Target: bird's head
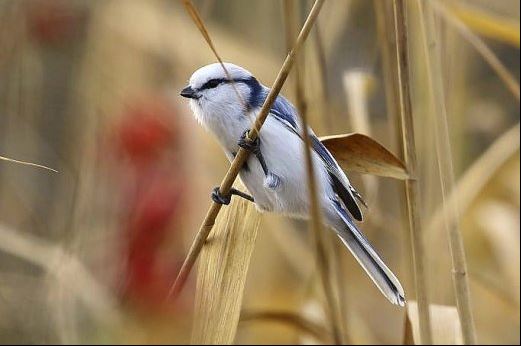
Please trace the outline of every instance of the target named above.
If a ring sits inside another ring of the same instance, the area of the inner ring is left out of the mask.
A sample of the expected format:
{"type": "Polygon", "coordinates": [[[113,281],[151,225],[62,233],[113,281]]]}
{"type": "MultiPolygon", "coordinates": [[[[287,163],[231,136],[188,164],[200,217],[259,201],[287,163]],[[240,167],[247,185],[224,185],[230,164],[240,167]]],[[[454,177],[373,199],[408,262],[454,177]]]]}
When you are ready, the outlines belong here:
{"type": "Polygon", "coordinates": [[[191,99],[191,106],[195,113],[214,114],[221,112],[232,112],[248,110],[255,108],[261,105],[263,101],[263,89],[261,85],[253,75],[245,69],[236,65],[229,63],[224,63],[226,72],[220,63],[214,63],[203,67],[195,71],[192,75],[187,86],[181,91],[180,95],[191,99]]]}

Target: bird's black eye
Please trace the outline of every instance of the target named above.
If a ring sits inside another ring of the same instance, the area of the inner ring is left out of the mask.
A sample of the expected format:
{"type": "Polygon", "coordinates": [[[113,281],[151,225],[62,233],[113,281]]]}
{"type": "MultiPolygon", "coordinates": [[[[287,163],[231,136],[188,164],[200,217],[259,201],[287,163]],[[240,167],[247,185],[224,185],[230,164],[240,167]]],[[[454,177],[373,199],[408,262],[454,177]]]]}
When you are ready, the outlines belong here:
{"type": "Polygon", "coordinates": [[[201,89],[211,89],[216,87],[224,81],[221,79],[211,79],[203,85],[201,89]]]}

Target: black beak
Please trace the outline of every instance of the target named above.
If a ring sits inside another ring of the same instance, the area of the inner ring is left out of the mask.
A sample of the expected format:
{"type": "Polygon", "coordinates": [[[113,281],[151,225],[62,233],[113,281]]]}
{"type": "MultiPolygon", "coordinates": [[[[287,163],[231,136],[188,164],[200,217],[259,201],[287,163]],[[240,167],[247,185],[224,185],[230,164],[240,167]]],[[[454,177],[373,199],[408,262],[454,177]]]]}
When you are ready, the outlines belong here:
{"type": "Polygon", "coordinates": [[[180,93],[180,95],[186,98],[190,98],[195,99],[197,98],[197,95],[195,90],[190,87],[192,86],[186,86],[180,93]]]}

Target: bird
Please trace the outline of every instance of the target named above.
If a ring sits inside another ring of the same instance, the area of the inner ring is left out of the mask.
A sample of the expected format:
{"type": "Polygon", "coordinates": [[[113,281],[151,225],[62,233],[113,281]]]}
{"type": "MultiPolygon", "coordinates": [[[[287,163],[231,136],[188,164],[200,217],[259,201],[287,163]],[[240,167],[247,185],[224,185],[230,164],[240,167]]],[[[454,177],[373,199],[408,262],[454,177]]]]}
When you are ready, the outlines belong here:
{"type": "MultiPolygon", "coordinates": [[[[250,194],[232,188],[227,195],[220,194],[219,187],[213,189],[211,197],[215,203],[229,204],[233,194],[253,202],[259,211],[283,214],[294,218],[309,219],[310,204],[309,189],[305,181],[307,172],[303,147],[302,120],[294,106],[282,95],[277,96],[255,141],[249,140],[248,133],[270,90],[246,69],[228,62],[210,64],[197,69],[189,79],[189,84],[180,92],[181,96],[189,99],[190,107],[197,121],[216,138],[231,163],[241,147],[251,153],[239,172],[239,176],[250,194]]],[[[398,279],[387,266],[353,220],[362,221],[363,216],[360,204],[367,206],[362,197],[353,186],[333,156],[309,127],[309,135],[312,148],[312,158],[320,206],[324,222],[338,237],[349,250],[377,287],[390,302],[399,306],[406,306],[405,293],[398,279]]]]}

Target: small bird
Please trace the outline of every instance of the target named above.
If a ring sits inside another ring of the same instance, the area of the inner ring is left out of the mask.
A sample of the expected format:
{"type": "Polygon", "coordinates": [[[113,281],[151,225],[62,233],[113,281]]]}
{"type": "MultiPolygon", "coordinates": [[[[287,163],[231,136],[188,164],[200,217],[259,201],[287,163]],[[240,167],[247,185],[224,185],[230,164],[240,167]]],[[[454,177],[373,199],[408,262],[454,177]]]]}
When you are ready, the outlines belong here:
{"type": "MultiPolygon", "coordinates": [[[[194,72],[189,81],[189,85],[182,90],[180,95],[190,99],[190,106],[198,122],[215,136],[231,162],[241,147],[249,151],[250,155],[239,173],[251,196],[233,188],[227,196],[222,195],[217,186],[212,193],[212,198],[216,203],[229,204],[232,194],[251,200],[261,212],[275,212],[298,218],[308,218],[310,206],[309,190],[306,182],[306,171],[302,135],[302,123],[297,111],[287,99],[279,95],[271,108],[268,116],[255,141],[250,141],[247,135],[270,89],[263,85],[246,69],[230,63],[214,63],[203,67],[194,72]]],[[[361,196],[352,185],[334,158],[309,128],[312,147],[312,156],[314,171],[316,177],[319,200],[325,223],[333,230],[353,255],[386,298],[395,305],[405,306],[404,291],[400,283],[355,224],[353,218],[359,221],[363,218],[359,203],[365,205],[361,196]]]]}

